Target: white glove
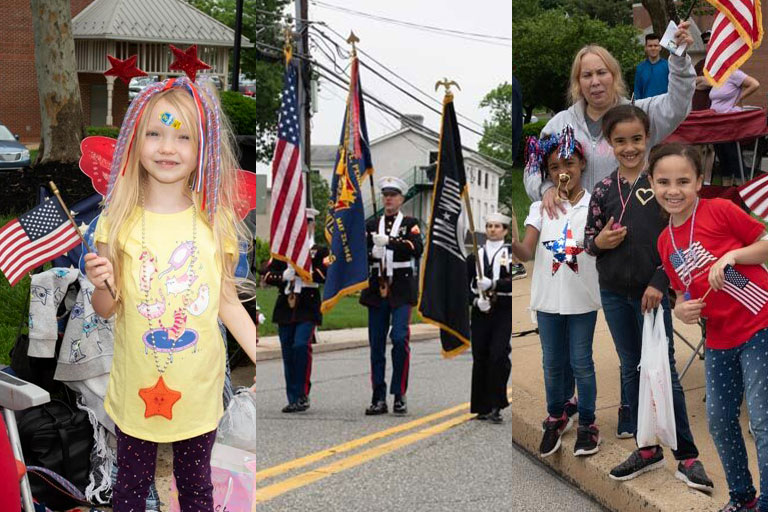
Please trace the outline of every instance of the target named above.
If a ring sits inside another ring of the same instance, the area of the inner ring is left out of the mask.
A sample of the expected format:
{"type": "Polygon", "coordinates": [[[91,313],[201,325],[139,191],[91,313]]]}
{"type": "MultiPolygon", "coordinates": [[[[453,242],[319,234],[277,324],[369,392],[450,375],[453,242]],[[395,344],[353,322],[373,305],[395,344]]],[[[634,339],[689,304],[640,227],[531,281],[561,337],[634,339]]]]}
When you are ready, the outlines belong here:
{"type": "Polygon", "coordinates": [[[375,246],[380,247],[385,247],[389,242],[390,237],[388,235],[374,234],[373,235],[373,242],[375,246]]]}
{"type": "Polygon", "coordinates": [[[372,249],[372,256],[373,258],[378,260],[382,260],[385,258],[386,254],[386,247],[374,246],[372,249]]]}
{"type": "Polygon", "coordinates": [[[490,289],[492,287],[493,283],[491,279],[487,277],[483,277],[478,280],[478,285],[481,291],[486,291],[490,289]]]}
{"type": "Polygon", "coordinates": [[[295,279],[296,273],[293,267],[290,266],[284,270],[282,276],[283,281],[287,281],[285,282],[291,281],[295,279]]]}
{"type": "Polygon", "coordinates": [[[478,298],[475,302],[477,307],[480,311],[485,313],[489,311],[490,311],[491,307],[490,300],[487,298],[478,298]]]}

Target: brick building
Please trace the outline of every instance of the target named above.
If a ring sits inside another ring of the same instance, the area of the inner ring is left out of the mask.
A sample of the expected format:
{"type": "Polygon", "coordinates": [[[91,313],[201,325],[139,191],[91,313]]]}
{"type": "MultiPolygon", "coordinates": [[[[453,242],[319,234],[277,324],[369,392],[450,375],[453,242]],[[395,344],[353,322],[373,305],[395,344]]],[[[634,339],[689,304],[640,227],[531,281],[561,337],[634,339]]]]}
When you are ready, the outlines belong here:
{"type": "MultiPolygon", "coordinates": [[[[760,82],[760,89],[746,100],[747,104],[763,107],[768,107],[768,42],[764,41],[758,49],[754,51],[749,60],[742,65],[740,69],[760,82]]],[[[701,46],[700,32],[710,30],[715,16],[708,15],[704,16],[694,15],[692,17],[695,27],[691,30],[695,41],[694,47],[690,52],[694,64],[706,54],[701,46]]],[[[644,32],[648,33],[652,31],[650,17],[641,3],[634,3],[633,8],[633,24],[644,32]]],[[[766,2],[761,3],[762,18],[765,20],[768,15],[768,6],[766,2]]]]}
{"type": "MultiPolygon", "coordinates": [[[[167,69],[173,58],[168,43],[184,48],[192,44],[198,44],[198,56],[212,67],[210,73],[218,75],[225,87],[228,76],[229,52],[234,42],[234,31],[181,0],[70,0],[73,32],[84,118],[87,125],[105,126],[111,118],[113,125],[120,125],[128,104],[128,88],[122,81],[102,75],[109,67],[108,54],[122,59],[137,53],[139,67],[147,73],[163,78],[180,74],[167,69]]],[[[33,22],[29,0],[3,0],[0,4],[0,19],[4,21],[0,34],[0,123],[4,124],[24,142],[39,142],[41,125],[34,55],[34,39],[33,22]]],[[[247,38],[241,39],[244,47],[253,46],[247,38]]]]}

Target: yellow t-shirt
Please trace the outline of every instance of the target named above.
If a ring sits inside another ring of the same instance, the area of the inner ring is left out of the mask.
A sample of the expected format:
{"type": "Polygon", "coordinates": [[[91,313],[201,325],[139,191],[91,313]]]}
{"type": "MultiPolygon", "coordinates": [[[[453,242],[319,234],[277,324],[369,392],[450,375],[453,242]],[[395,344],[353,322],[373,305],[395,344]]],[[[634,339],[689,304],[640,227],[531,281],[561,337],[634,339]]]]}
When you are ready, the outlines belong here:
{"type": "MultiPolygon", "coordinates": [[[[217,322],[222,274],[216,258],[212,231],[204,223],[202,211],[197,215],[197,260],[193,255],[192,208],[173,214],[146,213],[146,254],[142,251],[141,210],[138,206],[122,230],[120,240],[125,240],[120,281],[124,300],[123,314],[116,317],[114,357],[105,402],[106,411],[124,433],[134,437],[155,442],[172,442],[190,438],[215,430],[223,412],[222,394],[225,374],[225,348],[217,322]],[[159,414],[145,418],[146,404],[138,392],[156,385],[166,361],[168,367],[162,375],[166,387],[181,393],[181,397],[171,408],[171,420],[159,414]],[[153,342],[157,348],[156,358],[153,342]]],[[[96,242],[108,243],[109,220],[103,215],[99,220],[95,234],[96,242]]]]}

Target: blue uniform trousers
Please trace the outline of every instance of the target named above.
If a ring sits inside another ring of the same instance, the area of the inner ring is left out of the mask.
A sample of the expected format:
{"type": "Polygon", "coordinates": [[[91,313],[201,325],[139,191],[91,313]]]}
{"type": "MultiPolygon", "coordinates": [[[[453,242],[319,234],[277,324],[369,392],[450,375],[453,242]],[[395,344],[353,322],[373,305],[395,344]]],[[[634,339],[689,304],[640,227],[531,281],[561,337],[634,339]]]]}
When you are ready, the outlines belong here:
{"type": "Polygon", "coordinates": [[[393,369],[390,393],[399,396],[404,396],[407,390],[410,355],[409,341],[410,337],[410,329],[409,324],[411,313],[411,306],[407,304],[393,308],[386,299],[377,307],[369,307],[368,323],[371,367],[371,380],[373,391],[373,402],[386,400],[386,382],[385,378],[386,362],[386,342],[388,334],[392,341],[392,357],[393,369]]]}
{"type": "Polygon", "coordinates": [[[300,322],[302,323],[280,324],[278,333],[281,345],[287,398],[289,403],[297,403],[301,396],[308,396],[311,387],[312,351],[311,343],[314,336],[315,324],[311,322],[300,322]]]}

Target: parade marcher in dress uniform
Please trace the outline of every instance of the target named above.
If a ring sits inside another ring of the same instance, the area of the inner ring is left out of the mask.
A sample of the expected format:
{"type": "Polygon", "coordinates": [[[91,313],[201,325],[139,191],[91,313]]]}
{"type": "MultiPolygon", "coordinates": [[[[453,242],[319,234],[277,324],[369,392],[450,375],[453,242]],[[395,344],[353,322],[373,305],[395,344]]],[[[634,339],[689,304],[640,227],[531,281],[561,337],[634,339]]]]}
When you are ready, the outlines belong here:
{"type": "Polygon", "coordinates": [[[494,213],[486,216],[486,243],[478,251],[482,276],[477,280],[477,267],[474,254],[470,254],[467,259],[472,296],[471,335],[473,360],[471,400],[471,412],[478,414],[477,419],[499,423],[503,422],[500,411],[509,405],[507,397],[507,382],[510,376],[511,364],[509,357],[511,350],[510,340],[512,331],[511,298],[513,276],[511,270],[513,262],[511,246],[504,242],[512,219],[500,213],[494,213]],[[478,292],[478,288],[483,292],[483,297],[478,292]]]}
{"type": "Polygon", "coordinates": [[[314,244],[314,220],[319,211],[307,207],[307,231],[311,240],[312,282],[308,283],[302,281],[293,268],[283,261],[271,258],[266,271],[265,279],[268,284],[275,286],[279,289],[272,320],[279,325],[279,337],[281,345],[288,404],[281,410],[285,413],[303,412],[309,408],[309,393],[311,385],[312,353],[312,343],[316,327],[322,324],[322,316],[320,311],[321,299],[318,284],[325,282],[326,258],[329,253],[328,248],[314,244]]]}
{"type": "Polygon", "coordinates": [[[409,345],[411,308],[418,302],[417,268],[423,247],[418,221],[412,217],[404,216],[399,210],[403,202],[407,184],[397,177],[384,177],[379,182],[384,204],[384,215],[368,221],[366,225],[370,267],[369,287],[362,292],[360,302],[369,308],[368,323],[373,393],[371,405],[366,409],[366,415],[387,414],[385,369],[386,365],[386,342],[388,334],[392,341],[392,360],[393,368],[390,393],[395,395],[393,410],[396,414],[405,414],[407,410],[406,395],[408,380],[410,353],[409,345]]]}

